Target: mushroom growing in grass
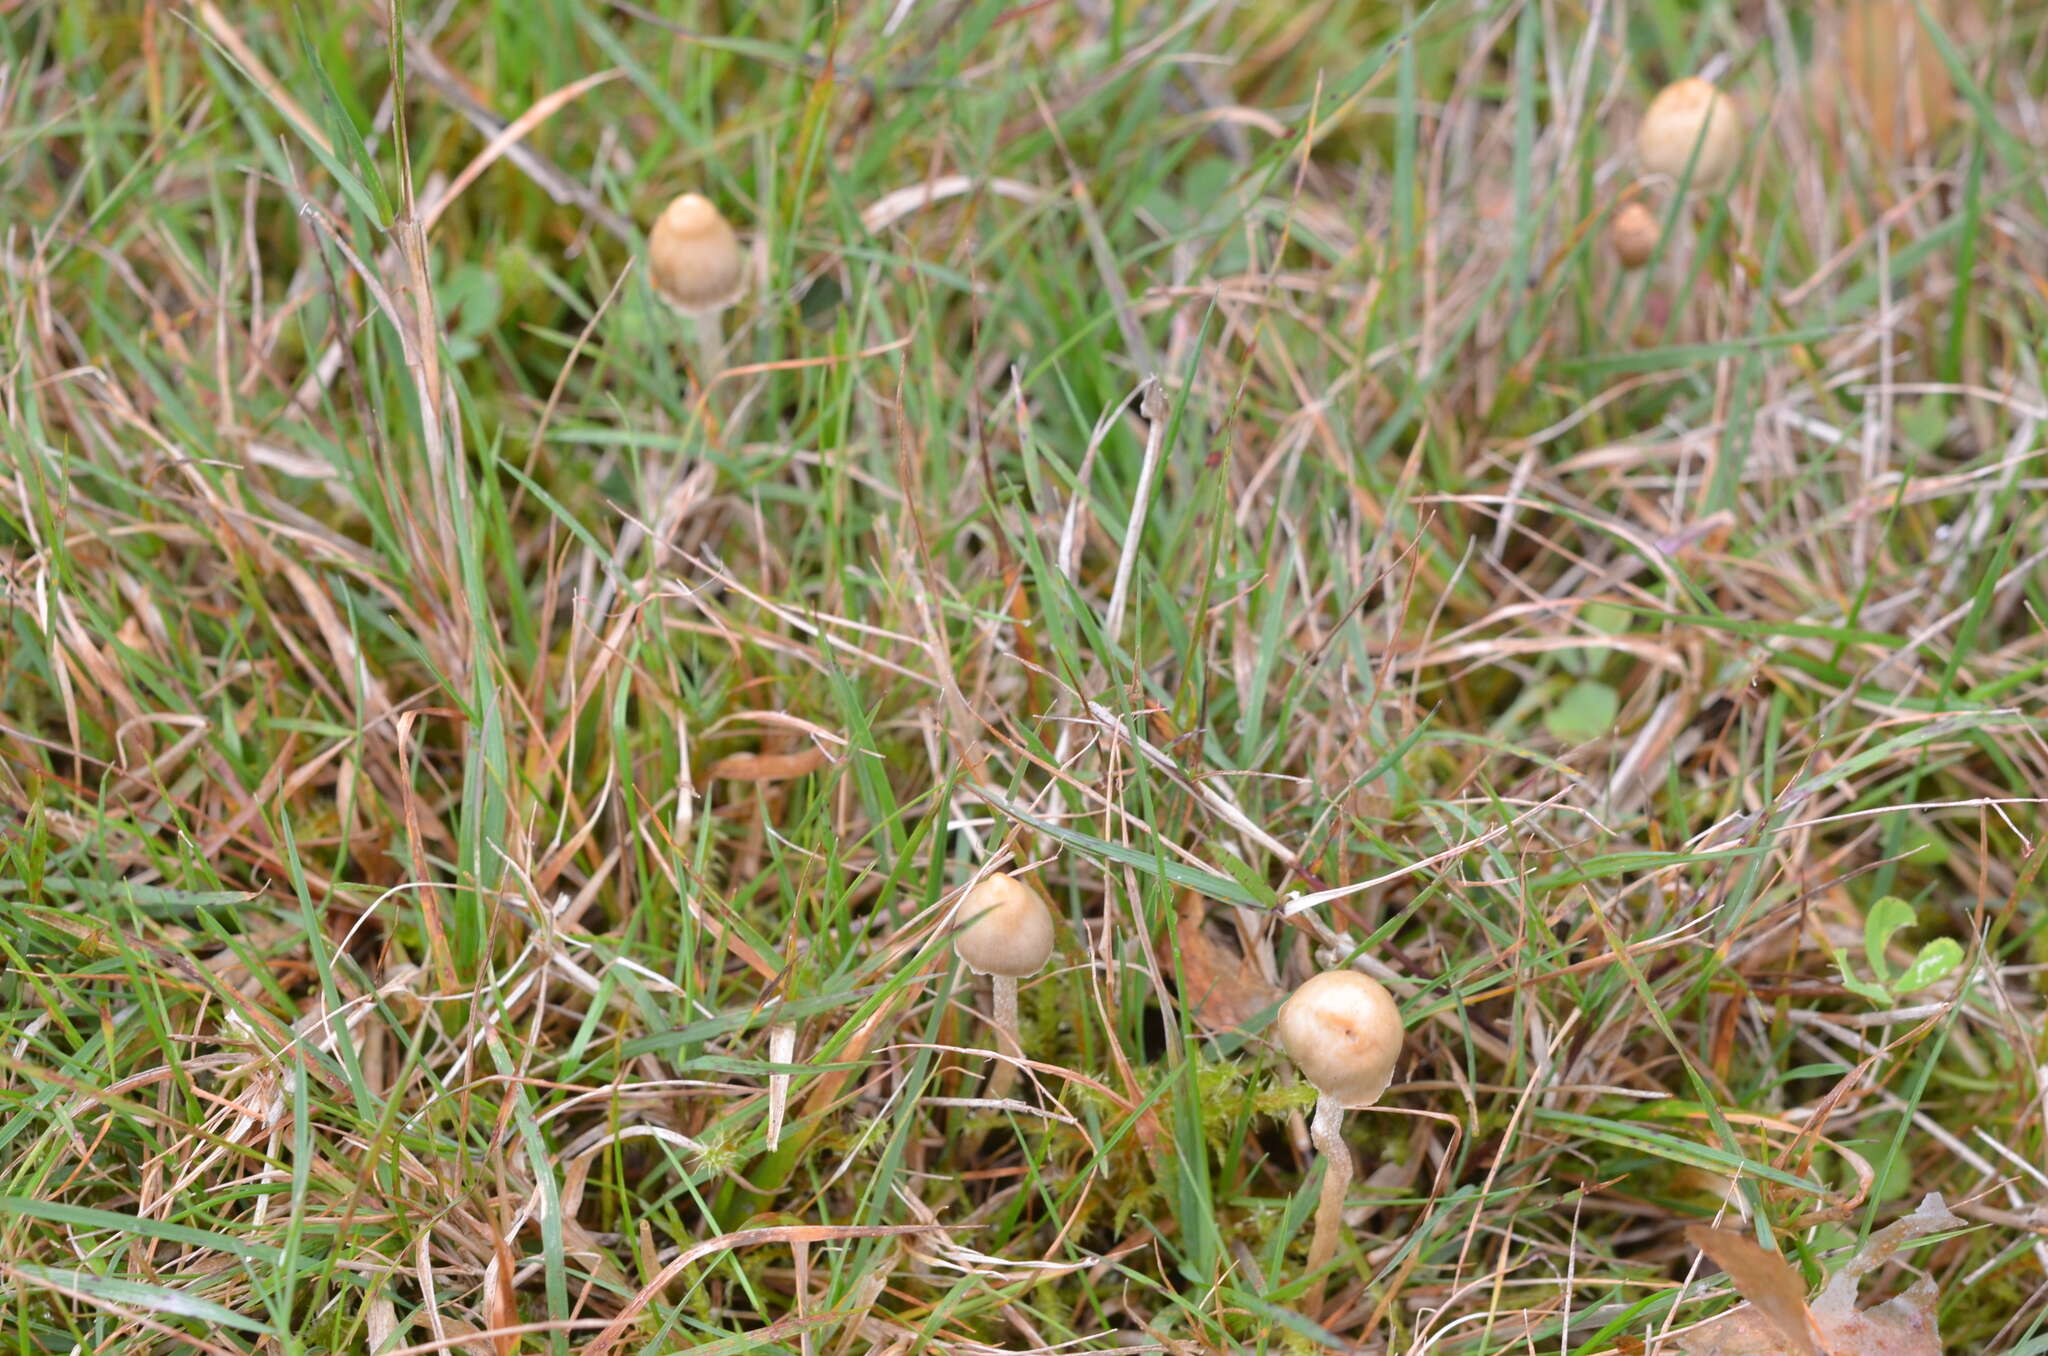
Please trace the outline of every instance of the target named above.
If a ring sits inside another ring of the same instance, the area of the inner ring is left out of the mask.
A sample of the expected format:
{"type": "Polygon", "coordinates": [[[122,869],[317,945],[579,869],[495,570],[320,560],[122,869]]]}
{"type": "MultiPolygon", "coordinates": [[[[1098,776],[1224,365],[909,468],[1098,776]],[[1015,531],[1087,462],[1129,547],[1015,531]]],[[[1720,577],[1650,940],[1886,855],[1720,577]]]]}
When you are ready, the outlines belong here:
{"type": "Polygon", "coordinates": [[[1654,211],[1640,200],[1630,200],[1622,204],[1615,212],[1610,225],[1610,242],[1618,260],[1625,269],[1641,268],[1653,255],[1661,237],[1661,225],[1654,211]]]}
{"type": "MultiPolygon", "coordinates": [[[[994,1021],[1006,1054],[1021,1056],[1017,1003],[1017,980],[1039,972],[1051,955],[1055,931],[1050,910],[1034,890],[1007,874],[996,871],[971,887],[958,909],[959,926],[953,939],[957,955],[974,973],[992,976],[994,1021]]],[[[992,1079],[992,1088],[1008,1085],[1010,1064],[1000,1065],[992,1079]]]]}
{"type": "Polygon", "coordinates": [[[1692,185],[1709,188],[1723,180],[1736,165],[1742,146],[1742,119],[1735,102],[1702,77],[1689,77],[1670,84],[1657,94],[1643,114],[1635,143],[1642,170],[1683,182],[1689,171],[1692,185]]]}
{"type": "Polygon", "coordinates": [[[1393,998],[1379,982],[1352,969],[1321,972],[1301,984],[1279,1009],[1276,1026],[1278,1040],[1319,1094],[1311,1122],[1311,1138],[1326,1163],[1308,1259],[1308,1271],[1315,1277],[1304,1301],[1304,1311],[1312,1317],[1321,1309],[1324,1281],[1321,1274],[1334,1255],[1344,1198],[1354,1172],[1351,1154],[1340,1133],[1343,1111],[1375,1105],[1389,1083],[1403,1043],[1402,1017],[1393,998]]]}
{"type": "Polygon", "coordinates": [[[655,221],[648,234],[647,261],[650,279],[658,295],[693,321],[700,352],[700,386],[707,388],[716,377],[722,354],[721,316],[744,292],[744,255],[731,224],[708,199],[696,193],[685,193],[672,200],[655,221]]]}

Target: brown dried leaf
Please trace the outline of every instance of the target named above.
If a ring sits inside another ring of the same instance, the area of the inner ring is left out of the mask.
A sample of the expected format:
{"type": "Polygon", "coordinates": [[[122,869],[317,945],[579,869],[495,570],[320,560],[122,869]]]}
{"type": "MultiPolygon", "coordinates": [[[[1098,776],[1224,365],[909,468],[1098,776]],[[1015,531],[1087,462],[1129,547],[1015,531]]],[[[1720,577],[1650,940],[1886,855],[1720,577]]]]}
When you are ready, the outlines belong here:
{"type": "MultiPolygon", "coordinates": [[[[495,1285],[487,1289],[485,1296],[486,1318],[491,1330],[514,1328],[518,1322],[516,1300],[512,1278],[516,1269],[508,1241],[502,1235],[494,1234],[492,1241],[495,1263],[495,1285]]],[[[521,1340],[516,1332],[502,1332],[492,1338],[491,1343],[496,1356],[513,1356],[521,1340]]]]}
{"type": "Polygon", "coordinates": [[[1806,1286],[1797,1271],[1781,1256],[1767,1251],[1745,1236],[1729,1231],[1693,1224],[1685,1229],[1687,1239],[1725,1272],[1733,1284],[1758,1313],[1779,1332],[1781,1345],[1797,1356],[1823,1356],[1814,1341],[1810,1316],[1806,1303],[1806,1286]]]}
{"type": "Polygon", "coordinates": [[[1939,1193],[1928,1193],[1914,1211],[1871,1236],[1859,1253],[1829,1279],[1811,1309],[1831,1356],[1940,1356],[1943,1350],[1934,1313],[1940,1294],[1931,1279],[1923,1278],[1891,1300],[1859,1311],[1855,1306],[1861,1277],[1890,1259],[1909,1241],[1927,1234],[1964,1227],[1964,1221],[1950,1213],[1939,1193]]]}
{"type": "Polygon", "coordinates": [[[1676,1350],[1683,1356],[1784,1356],[1790,1349],[1781,1330],[1752,1307],[1746,1305],[1719,1316],[1677,1337],[1676,1350]]]}
{"type": "Polygon", "coordinates": [[[1944,1356],[1934,1312],[1939,1293],[1931,1280],[1922,1280],[1895,1298],[1868,1309],[1831,1318],[1816,1316],[1829,1356],[1944,1356]]]}
{"type": "Polygon", "coordinates": [[[1677,1347],[1684,1356],[1778,1356],[1787,1351],[1816,1352],[1821,1356],[1940,1356],[1943,1350],[1934,1315],[1939,1293],[1933,1282],[1925,1277],[1891,1300],[1859,1311],[1856,1307],[1860,1277],[1891,1259],[1908,1241],[1926,1234],[1964,1226],[1945,1206],[1939,1194],[1928,1194],[1915,1211],[1876,1234],[1830,1278],[1810,1307],[1803,1301],[1803,1287],[1789,1265],[1736,1234],[1693,1226],[1686,1231],[1689,1239],[1727,1272],[1734,1285],[1752,1302],[1684,1334],[1677,1347]],[[1783,1326],[1788,1297],[1798,1297],[1797,1317],[1804,1330],[1803,1342],[1783,1326]],[[1763,1297],[1770,1296],[1771,1313],[1767,1316],[1763,1297]]]}
{"type": "Polygon", "coordinates": [[[1218,939],[1205,924],[1200,898],[1191,893],[1184,895],[1179,915],[1178,938],[1184,981],[1182,997],[1197,1022],[1206,1030],[1217,1034],[1239,1028],[1277,1000],[1280,994],[1235,948],[1218,939]]]}
{"type": "Polygon", "coordinates": [[[791,780],[806,775],[830,761],[824,751],[815,746],[796,753],[738,753],[720,759],[713,763],[706,773],[707,780],[728,780],[754,782],[791,780]]]}

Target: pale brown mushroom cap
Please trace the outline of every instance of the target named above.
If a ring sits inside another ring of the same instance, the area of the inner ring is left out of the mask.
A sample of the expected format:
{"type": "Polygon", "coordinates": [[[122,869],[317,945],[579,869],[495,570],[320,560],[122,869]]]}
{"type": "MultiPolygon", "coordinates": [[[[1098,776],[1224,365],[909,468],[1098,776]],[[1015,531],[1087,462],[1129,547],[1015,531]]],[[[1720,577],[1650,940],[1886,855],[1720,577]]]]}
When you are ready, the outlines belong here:
{"type": "Polygon", "coordinates": [[[1637,269],[1647,262],[1655,251],[1661,236],[1661,226],[1656,214],[1644,202],[1632,200],[1623,204],[1615,213],[1610,224],[1610,243],[1623,268],[1637,269]]]}
{"type": "Polygon", "coordinates": [[[1379,982],[1352,969],[1321,972],[1304,982],[1281,1006],[1275,1023],[1278,1040],[1317,1091],[1346,1107],[1365,1107],[1377,1102],[1389,1083],[1403,1043],[1402,1019],[1395,1001],[1379,982]]]}
{"type": "Polygon", "coordinates": [[[976,973],[1018,978],[1034,974],[1046,964],[1054,945],[1054,925],[1050,911],[1036,892],[1007,874],[993,873],[972,888],[960,905],[954,943],[957,954],[976,973]]]}
{"type": "Polygon", "coordinates": [[[1742,117],[1734,101],[1702,77],[1688,77],[1668,85],[1655,97],[1645,111],[1637,132],[1636,145],[1639,162],[1646,172],[1681,179],[1692,166],[1691,183],[1708,187],[1721,181],[1736,165],[1742,145],[1742,117]]]}
{"type": "Polygon", "coordinates": [[[668,204],[649,230],[647,256],[650,277],[657,292],[675,308],[691,314],[722,310],[737,300],[744,289],[744,256],[731,225],[710,201],[697,193],[685,193],[668,204]]]}

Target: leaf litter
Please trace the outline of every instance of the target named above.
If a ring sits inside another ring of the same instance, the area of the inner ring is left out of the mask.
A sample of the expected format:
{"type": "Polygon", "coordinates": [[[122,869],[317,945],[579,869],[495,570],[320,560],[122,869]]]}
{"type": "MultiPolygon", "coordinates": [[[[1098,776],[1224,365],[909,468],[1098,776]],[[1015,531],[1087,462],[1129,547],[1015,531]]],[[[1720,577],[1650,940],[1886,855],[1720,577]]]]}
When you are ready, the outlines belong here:
{"type": "Polygon", "coordinates": [[[1857,1308],[1861,1278],[1894,1258],[1905,1245],[1926,1235],[1964,1227],[1965,1222],[1949,1211],[1940,1193],[1928,1193],[1914,1211],[1875,1234],[1827,1282],[1809,1303],[1798,1271],[1781,1256],[1765,1250],[1743,1235],[1698,1225],[1687,1228],[1687,1238],[1721,1268],[1747,1303],[1677,1337],[1677,1353],[1689,1356],[1942,1356],[1935,1311],[1940,1292],[1932,1279],[1923,1275],[1897,1296],[1868,1308],[1857,1308]]]}

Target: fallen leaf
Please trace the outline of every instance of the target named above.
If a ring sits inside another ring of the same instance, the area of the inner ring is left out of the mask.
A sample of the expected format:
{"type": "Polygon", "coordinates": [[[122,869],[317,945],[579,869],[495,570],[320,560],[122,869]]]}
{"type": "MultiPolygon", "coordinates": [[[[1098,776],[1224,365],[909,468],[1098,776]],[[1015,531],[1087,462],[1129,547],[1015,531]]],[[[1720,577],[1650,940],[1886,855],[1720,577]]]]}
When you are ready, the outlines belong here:
{"type": "Polygon", "coordinates": [[[1781,1256],[1767,1251],[1745,1236],[1729,1231],[1693,1224],[1685,1229],[1687,1239],[1725,1272],[1734,1286],[1779,1334],[1781,1346],[1798,1356],[1823,1356],[1815,1345],[1806,1300],[1806,1287],[1798,1272],[1781,1256]]]}
{"type": "Polygon", "coordinates": [[[1685,1333],[1677,1341],[1682,1356],[1779,1356],[1786,1351],[1817,1352],[1822,1356],[1943,1356],[1935,1312],[1940,1293],[1932,1280],[1924,1277],[1891,1299],[1861,1310],[1856,1308],[1861,1277],[1893,1258],[1907,1242],[1927,1234],[1963,1227],[1964,1222],[1948,1211],[1939,1193],[1929,1193],[1912,1213],[1877,1233],[1831,1277],[1811,1305],[1805,1303],[1798,1277],[1788,1264],[1738,1235],[1696,1226],[1687,1229],[1688,1239],[1719,1264],[1750,1303],[1685,1333]],[[1788,1294],[1796,1299],[1804,1344],[1785,1325],[1788,1294]]]}
{"type": "Polygon", "coordinates": [[[1940,1293],[1932,1280],[1923,1277],[1893,1299],[1860,1311],[1856,1307],[1861,1277],[1894,1257],[1906,1243],[1925,1235],[1964,1227],[1964,1222],[1948,1210],[1940,1193],[1927,1193],[1914,1211],[1869,1237],[1862,1249],[1828,1280],[1810,1308],[1832,1356],[1940,1356],[1943,1350],[1934,1313],[1940,1293]]]}
{"type": "Polygon", "coordinates": [[[1934,1311],[1939,1292],[1931,1280],[1922,1280],[1895,1298],[1863,1311],[1851,1310],[1843,1316],[1818,1321],[1830,1356],[1942,1356],[1944,1348],[1939,1335],[1934,1311]]]}
{"type": "Polygon", "coordinates": [[[1183,895],[1177,929],[1183,981],[1182,999],[1200,1025],[1212,1034],[1238,1029],[1279,999],[1279,993],[1235,948],[1218,939],[1206,925],[1200,898],[1191,892],[1183,895]]]}
{"type": "Polygon", "coordinates": [[[813,747],[796,753],[742,753],[730,755],[714,762],[706,773],[707,780],[727,780],[757,782],[790,780],[806,775],[827,763],[829,759],[823,750],[813,747]]]}
{"type": "Polygon", "coordinates": [[[1767,1320],[1754,1307],[1743,1305],[1676,1337],[1679,1356],[1783,1356],[1790,1350],[1785,1337],[1775,1324],[1767,1320]]]}

